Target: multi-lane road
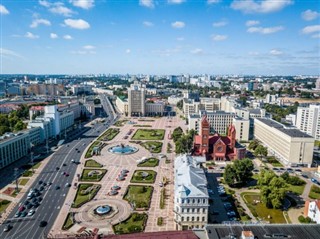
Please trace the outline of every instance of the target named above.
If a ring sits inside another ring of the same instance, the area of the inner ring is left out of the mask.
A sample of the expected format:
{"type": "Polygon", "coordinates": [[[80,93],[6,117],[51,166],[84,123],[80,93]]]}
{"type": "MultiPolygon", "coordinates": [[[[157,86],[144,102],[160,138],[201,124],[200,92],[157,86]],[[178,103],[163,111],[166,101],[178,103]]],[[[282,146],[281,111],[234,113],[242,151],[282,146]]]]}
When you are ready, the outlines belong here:
{"type": "MultiPolygon", "coordinates": [[[[77,164],[71,162],[71,160],[80,161],[81,156],[88,145],[99,135],[107,128],[108,124],[104,123],[99,123],[94,125],[91,129],[79,135],[76,135],[76,139],[70,139],[67,141],[53,154],[45,167],[38,176],[31,187],[32,189],[36,188],[40,188],[39,180],[51,185],[46,186],[39,197],[43,198],[40,204],[35,210],[37,211],[32,216],[20,217],[16,218],[14,217],[19,208],[27,199],[27,194],[25,194],[20,202],[9,215],[7,219],[0,227],[0,238],[11,239],[27,239],[42,238],[43,235],[46,235],[54,223],[65,200],[67,194],[70,187],[66,187],[67,183],[72,183],[72,180],[75,175],[77,164]],[[4,232],[4,228],[9,224],[13,227],[8,232],[4,232]],[[43,221],[47,222],[46,227],[40,227],[40,222],[43,221]],[[69,176],[63,175],[68,174],[69,176]]],[[[113,115],[109,110],[111,109],[105,108],[105,110],[109,116],[108,120],[111,125],[114,121],[113,115]]]]}

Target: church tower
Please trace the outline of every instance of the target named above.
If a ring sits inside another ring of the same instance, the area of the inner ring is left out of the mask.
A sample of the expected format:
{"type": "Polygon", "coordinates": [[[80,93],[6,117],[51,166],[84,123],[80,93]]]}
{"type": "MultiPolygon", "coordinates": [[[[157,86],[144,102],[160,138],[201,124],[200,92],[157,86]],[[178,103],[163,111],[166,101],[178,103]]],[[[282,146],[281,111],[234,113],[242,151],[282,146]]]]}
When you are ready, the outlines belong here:
{"type": "Polygon", "coordinates": [[[236,140],[236,132],[235,127],[234,125],[230,125],[228,131],[228,137],[230,140],[230,148],[233,150],[235,148],[236,140]]]}
{"type": "Polygon", "coordinates": [[[208,153],[209,149],[209,142],[210,126],[206,115],[204,115],[201,121],[201,127],[200,132],[201,140],[200,151],[202,155],[208,153]]]}

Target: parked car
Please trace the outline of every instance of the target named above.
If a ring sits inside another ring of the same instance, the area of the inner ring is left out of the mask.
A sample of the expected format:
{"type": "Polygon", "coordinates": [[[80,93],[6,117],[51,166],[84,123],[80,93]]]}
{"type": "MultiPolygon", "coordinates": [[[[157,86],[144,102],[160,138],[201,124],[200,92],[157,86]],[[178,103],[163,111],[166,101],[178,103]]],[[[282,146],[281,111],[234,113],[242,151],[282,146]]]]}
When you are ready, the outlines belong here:
{"type": "Polygon", "coordinates": [[[32,216],[35,212],[36,211],[32,209],[28,212],[27,216],[32,216]]]}
{"type": "Polygon", "coordinates": [[[7,224],[3,231],[6,232],[10,231],[13,227],[12,225],[8,224],[7,224]]]}

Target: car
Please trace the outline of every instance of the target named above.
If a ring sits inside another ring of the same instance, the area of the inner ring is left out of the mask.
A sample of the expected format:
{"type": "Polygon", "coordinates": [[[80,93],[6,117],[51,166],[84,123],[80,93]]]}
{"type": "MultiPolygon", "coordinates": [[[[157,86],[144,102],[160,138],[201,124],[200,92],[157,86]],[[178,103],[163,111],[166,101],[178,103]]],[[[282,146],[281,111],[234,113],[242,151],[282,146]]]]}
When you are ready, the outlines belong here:
{"type": "Polygon", "coordinates": [[[255,173],[259,173],[259,170],[258,169],[254,169],[253,172],[255,173]]]}
{"type": "MultiPolygon", "coordinates": [[[[77,149],[79,148],[75,148],[75,151],[79,150],[77,149]]],[[[79,137],[79,139],[80,139],[80,138],[79,137]]]]}
{"type": "Polygon", "coordinates": [[[163,182],[159,182],[159,186],[162,187],[164,186],[163,182]]]}
{"type": "Polygon", "coordinates": [[[26,206],[30,204],[30,203],[27,199],[23,204],[26,206]]]}
{"type": "Polygon", "coordinates": [[[67,177],[70,175],[67,173],[64,175],[67,177]]]}
{"type": "Polygon", "coordinates": [[[60,168],[58,167],[56,167],[57,172],[60,168]]]}
{"type": "Polygon", "coordinates": [[[71,184],[70,183],[66,183],[65,186],[66,187],[71,187],[71,184]]]}
{"type": "Polygon", "coordinates": [[[38,183],[40,185],[44,182],[40,180],[38,183]]]}
{"type": "Polygon", "coordinates": [[[219,168],[222,170],[226,168],[223,166],[219,168]]]}
{"type": "Polygon", "coordinates": [[[27,212],[25,211],[21,213],[21,217],[26,217],[27,216],[27,212]]]}
{"type": "Polygon", "coordinates": [[[39,223],[39,227],[45,227],[47,225],[47,221],[42,221],[39,223]]]}
{"type": "Polygon", "coordinates": [[[20,217],[21,213],[19,211],[15,213],[17,214],[14,215],[14,218],[16,218],[20,217]]]}
{"type": "Polygon", "coordinates": [[[315,183],[319,183],[318,182],[315,178],[311,178],[311,182],[315,183]]]}
{"type": "Polygon", "coordinates": [[[301,175],[301,176],[307,179],[308,177],[308,175],[304,174],[301,175]]]}
{"type": "Polygon", "coordinates": [[[33,207],[36,208],[40,205],[38,202],[34,202],[36,203],[33,203],[33,207]]]}
{"type": "Polygon", "coordinates": [[[213,166],[209,166],[208,169],[214,169],[214,167],[213,166]]]}
{"type": "Polygon", "coordinates": [[[55,189],[58,190],[60,189],[60,186],[56,186],[55,189]]]}
{"type": "Polygon", "coordinates": [[[65,175],[66,173],[65,172],[61,172],[61,175],[65,175]]]}
{"type": "Polygon", "coordinates": [[[302,170],[300,169],[295,169],[296,172],[302,172],[302,170]]]}
{"type": "Polygon", "coordinates": [[[67,164],[65,163],[63,163],[63,166],[67,166],[67,164]]]}
{"type": "Polygon", "coordinates": [[[38,189],[41,191],[45,190],[44,189],[44,187],[42,186],[38,189]]]}
{"type": "Polygon", "coordinates": [[[42,197],[38,197],[37,200],[39,202],[41,202],[43,198],[42,197]]]}
{"type": "Polygon", "coordinates": [[[32,209],[28,212],[27,216],[32,216],[35,212],[36,211],[32,209]]]}
{"type": "Polygon", "coordinates": [[[73,159],[70,161],[73,163],[75,163],[75,160],[73,159]]]}
{"type": "Polygon", "coordinates": [[[43,182],[43,185],[44,187],[47,186],[47,183],[43,182]]]}
{"type": "Polygon", "coordinates": [[[18,210],[19,212],[23,212],[25,209],[25,207],[24,206],[20,206],[18,210]]]}
{"type": "Polygon", "coordinates": [[[7,224],[3,231],[6,232],[10,231],[13,227],[12,225],[8,224],[7,224]]]}

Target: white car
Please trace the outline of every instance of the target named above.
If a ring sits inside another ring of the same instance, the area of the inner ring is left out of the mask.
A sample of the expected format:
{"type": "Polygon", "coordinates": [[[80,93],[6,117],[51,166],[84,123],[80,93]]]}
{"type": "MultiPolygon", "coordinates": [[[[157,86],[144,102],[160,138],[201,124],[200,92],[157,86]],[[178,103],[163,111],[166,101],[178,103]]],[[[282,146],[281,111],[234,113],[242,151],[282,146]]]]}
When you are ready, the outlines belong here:
{"type": "Polygon", "coordinates": [[[27,216],[32,216],[35,212],[36,211],[32,209],[28,212],[27,216]]]}

